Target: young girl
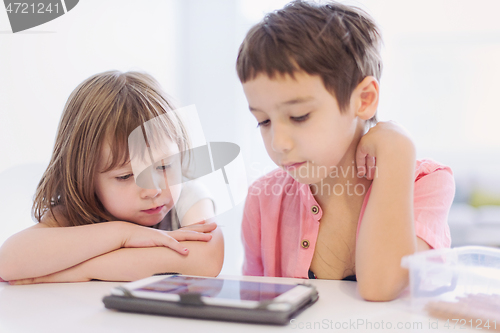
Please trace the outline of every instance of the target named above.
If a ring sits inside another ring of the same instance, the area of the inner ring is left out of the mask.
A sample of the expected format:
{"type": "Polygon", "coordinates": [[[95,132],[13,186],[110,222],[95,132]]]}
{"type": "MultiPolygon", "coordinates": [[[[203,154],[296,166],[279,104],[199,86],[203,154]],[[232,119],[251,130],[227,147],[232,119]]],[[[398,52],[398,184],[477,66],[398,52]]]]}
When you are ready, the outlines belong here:
{"type": "Polygon", "coordinates": [[[190,148],[184,126],[172,111],[173,106],[157,82],[149,75],[136,72],[109,71],[89,77],[73,91],[66,104],[59,126],[52,158],[38,186],[33,206],[34,215],[39,223],[10,237],[0,248],[0,277],[15,284],[88,281],[93,279],[113,281],[130,281],[146,277],[156,273],[168,272],[212,276],[218,275],[223,264],[223,237],[215,223],[209,223],[204,220],[214,215],[214,207],[208,192],[194,182],[171,186],[138,186],[132,170],[128,141],[129,134],[136,128],[145,124],[148,120],[161,118],[156,127],[167,137],[162,144],[173,154],[180,155],[181,162],[174,166],[161,161],[153,165],[153,176],[166,182],[171,174],[180,174],[182,162],[190,148]]]}
{"type": "Polygon", "coordinates": [[[296,0],[283,9],[269,14],[249,31],[240,48],[237,63],[237,70],[252,113],[256,118],[269,156],[281,168],[259,179],[250,187],[244,211],[242,234],[245,251],[243,274],[291,277],[357,280],[360,294],[367,300],[381,301],[394,299],[408,285],[408,272],[400,266],[401,258],[417,251],[451,246],[447,215],[454,196],[454,183],[451,169],[430,160],[416,161],[415,146],[406,131],[394,122],[381,122],[366,131],[374,123],[379,99],[379,83],[382,66],[379,53],[380,34],[373,20],[362,10],[336,3],[314,4],[296,0]]]}

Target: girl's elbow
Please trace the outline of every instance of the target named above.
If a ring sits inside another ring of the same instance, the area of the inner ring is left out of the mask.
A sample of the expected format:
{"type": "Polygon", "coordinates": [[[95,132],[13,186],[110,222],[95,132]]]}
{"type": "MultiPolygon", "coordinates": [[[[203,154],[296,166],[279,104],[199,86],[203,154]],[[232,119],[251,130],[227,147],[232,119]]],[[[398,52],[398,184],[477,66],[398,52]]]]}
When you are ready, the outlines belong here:
{"type": "Polygon", "coordinates": [[[11,264],[7,261],[0,258],[0,280],[9,281],[23,278],[20,273],[19,270],[19,266],[18,266],[11,264]]]}
{"type": "Polygon", "coordinates": [[[18,269],[6,267],[1,267],[0,270],[0,282],[4,281],[6,282],[16,280],[24,279],[29,277],[22,274],[18,269]]]}
{"type": "Polygon", "coordinates": [[[223,238],[221,233],[219,238],[211,241],[217,241],[208,253],[207,261],[207,276],[214,277],[218,276],[223,267],[224,257],[224,243],[223,238]]]}
{"type": "Polygon", "coordinates": [[[205,258],[200,258],[201,260],[197,266],[197,267],[193,269],[191,274],[203,276],[208,277],[217,277],[222,269],[224,257],[224,253],[217,252],[207,251],[205,258]]]}
{"type": "Polygon", "coordinates": [[[210,277],[216,277],[219,275],[222,268],[222,260],[219,264],[219,262],[215,263],[211,263],[207,268],[205,276],[210,277]]]}
{"type": "Polygon", "coordinates": [[[11,280],[10,277],[9,272],[4,270],[1,266],[0,268],[0,282],[5,282],[11,280]]]}
{"type": "Polygon", "coordinates": [[[196,275],[210,277],[214,277],[218,276],[222,268],[224,260],[224,242],[221,231],[213,233],[213,237],[208,243],[195,243],[195,247],[191,248],[189,256],[191,259],[185,263],[190,266],[184,268],[186,272],[180,272],[190,275],[196,275]]]}

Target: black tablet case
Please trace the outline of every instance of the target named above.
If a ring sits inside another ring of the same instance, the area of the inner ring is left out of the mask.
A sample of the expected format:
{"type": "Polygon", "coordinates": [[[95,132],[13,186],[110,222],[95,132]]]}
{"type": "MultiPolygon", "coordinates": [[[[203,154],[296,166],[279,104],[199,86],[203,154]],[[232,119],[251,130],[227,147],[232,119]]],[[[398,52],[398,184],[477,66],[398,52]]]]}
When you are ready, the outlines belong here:
{"type": "Polygon", "coordinates": [[[106,308],[129,312],[148,314],[163,315],[178,317],[198,318],[203,319],[268,324],[285,325],[289,323],[290,319],[314,303],[318,298],[318,294],[314,286],[305,285],[311,289],[310,297],[306,299],[300,304],[288,311],[276,311],[268,310],[267,307],[273,301],[262,301],[258,308],[253,309],[211,305],[206,304],[200,299],[201,295],[197,293],[192,293],[180,294],[181,298],[179,302],[175,302],[162,300],[157,300],[135,297],[126,290],[122,288],[125,296],[120,296],[112,295],[103,297],[103,301],[106,308]]]}

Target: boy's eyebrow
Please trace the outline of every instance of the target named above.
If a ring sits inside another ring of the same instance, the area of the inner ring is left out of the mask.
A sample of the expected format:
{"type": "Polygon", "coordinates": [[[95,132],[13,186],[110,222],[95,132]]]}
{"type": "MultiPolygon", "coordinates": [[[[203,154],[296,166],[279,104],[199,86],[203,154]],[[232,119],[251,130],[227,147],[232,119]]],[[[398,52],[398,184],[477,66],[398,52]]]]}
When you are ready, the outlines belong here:
{"type": "MultiPolygon", "coordinates": [[[[304,97],[294,98],[294,99],[283,102],[278,105],[278,108],[283,106],[287,106],[299,104],[309,102],[315,99],[313,98],[315,97],[309,96],[308,97],[304,97]]],[[[253,112],[257,111],[261,111],[260,109],[249,106],[250,111],[253,112]]]]}
{"type": "Polygon", "coordinates": [[[280,106],[285,106],[292,105],[309,102],[310,101],[314,99],[312,96],[308,96],[310,97],[301,97],[297,98],[281,103],[280,106]]]}

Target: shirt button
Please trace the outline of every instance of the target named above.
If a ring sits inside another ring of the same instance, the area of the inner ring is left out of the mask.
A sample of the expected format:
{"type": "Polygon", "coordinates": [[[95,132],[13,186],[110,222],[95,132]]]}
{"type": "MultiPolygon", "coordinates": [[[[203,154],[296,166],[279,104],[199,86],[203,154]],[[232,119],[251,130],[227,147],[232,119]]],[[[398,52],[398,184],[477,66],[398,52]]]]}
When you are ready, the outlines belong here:
{"type": "Polygon", "coordinates": [[[303,240],[301,244],[302,247],[306,249],[309,247],[309,241],[307,240],[303,240]]]}
{"type": "Polygon", "coordinates": [[[318,214],[319,210],[319,207],[315,205],[311,207],[311,210],[314,215],[318,214]]]}

